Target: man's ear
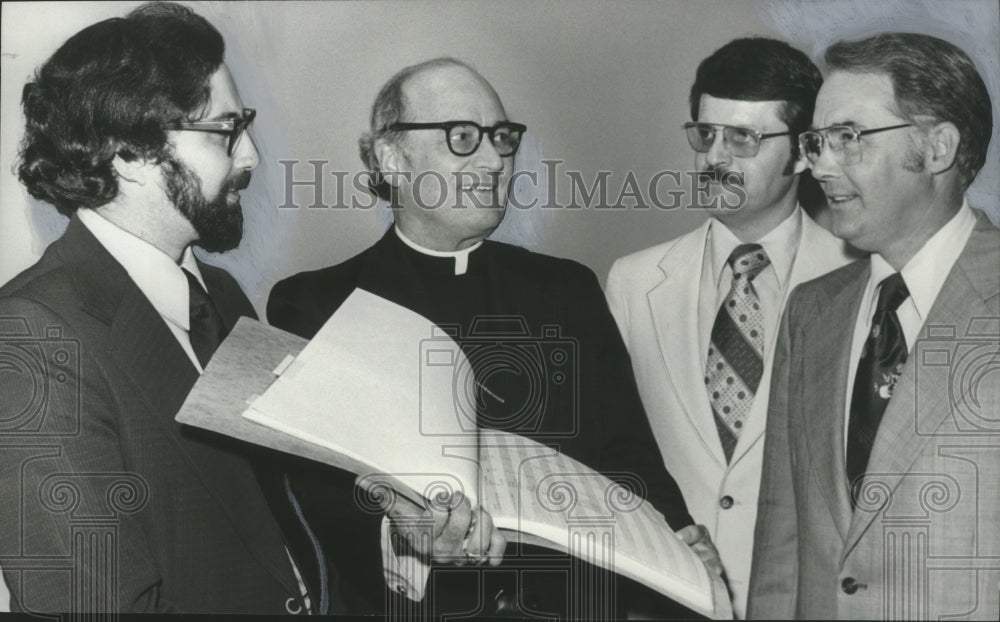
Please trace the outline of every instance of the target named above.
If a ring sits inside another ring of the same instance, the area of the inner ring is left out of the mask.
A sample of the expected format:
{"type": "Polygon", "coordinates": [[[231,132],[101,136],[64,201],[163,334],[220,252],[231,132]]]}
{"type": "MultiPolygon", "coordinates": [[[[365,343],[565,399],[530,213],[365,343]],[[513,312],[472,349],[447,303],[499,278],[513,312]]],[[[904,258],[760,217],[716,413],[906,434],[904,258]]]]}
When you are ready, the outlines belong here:
{"type": "Polygon", "coordinates": [[[797,159],[794,163],[793,168],[793,174],[797,175],[802,173],[809,168],[809,163],[806,157],[802,154],[800,154],[797,159]]]}
{"type": "Polygon", "coordinates": [[[394,187],[398,187],[399,183],[400,174],[408,170],[404,167],[405,159],[401,147],[397,144],[392,143],[383,139],[377,139],[374,148],[379,165],[379,169],[387,183],[394,187]]]}
{"type": "Polygon", "coordinates": [[[954,166],[961,141],[961,134],[957,127],[951,122],[940,122],[931,127],[927,134],[924,157],[927,170],[933,174],[938,174],[946,171],[954,166]]]}
{"type": "Polygon", "coordinates": [[[140,185],[144,185],[149,182],[150,172],[154,167],[153,164],[141,157],[124,155],[120,152],[113,157],[112,165],[118,178],[122,180],[140,185]]]}

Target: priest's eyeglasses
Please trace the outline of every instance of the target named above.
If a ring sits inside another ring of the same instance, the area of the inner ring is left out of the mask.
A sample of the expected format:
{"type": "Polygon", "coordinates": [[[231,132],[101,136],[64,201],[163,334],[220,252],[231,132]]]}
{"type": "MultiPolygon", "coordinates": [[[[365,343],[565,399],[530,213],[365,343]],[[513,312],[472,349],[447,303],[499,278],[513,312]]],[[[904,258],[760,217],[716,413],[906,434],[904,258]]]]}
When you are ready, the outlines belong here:
{"type": "Polygon", "coordinates": [[[493,147],[501,157],[511,156],[517,151],[523,134],[527,129],[525,125],[508,121],[504,121],[488,127],[481,126],[472,121],[461,120],[431,123],[419,123],[397,122],[387,128],[392,131],[431,130],[443,130],[446,134],[448,148],[452,154],[462,157],[472,155],[478,150],[484,134],[488,134],[493,147]]]}
{"type": "Polygon", "coordinates": [[[710,150],[716,139],[718,131],[721,129],[725,146],[733,156],[748,158],[758,155],[760,146],[760,141],[774,137],[790,135],[791,131],[770,133],[764,133],[748,128],[727,125],[692,122],[683,124],[691,148],[700,153],[705,153],[710,150]]]}
{"type": "Polygon", "coordinates": [[[812,165],[816,164],[821,156],[824,145],[830,148],[837,163],[841,165],[848,165],[860,163],[862,159],[862,152],[860,138],[863,136],[912,126],[912,123],[907,123],[864,130],[860,130],[847,125],[833,125],[822,129],[806,131],[800,134],[798,138],[800,150],[812,165]]]}
{"type": "Polygon", "coordinates": [[[231,158],[245,131],[249,128],[256,115],[256,110],[252,108],[244,108],[241,115],[226,119],[216,120],[205,120],[176,122],[165,125],[163,129],[210,132],[220,134],[228,137],[227,154],[231,158]]]}

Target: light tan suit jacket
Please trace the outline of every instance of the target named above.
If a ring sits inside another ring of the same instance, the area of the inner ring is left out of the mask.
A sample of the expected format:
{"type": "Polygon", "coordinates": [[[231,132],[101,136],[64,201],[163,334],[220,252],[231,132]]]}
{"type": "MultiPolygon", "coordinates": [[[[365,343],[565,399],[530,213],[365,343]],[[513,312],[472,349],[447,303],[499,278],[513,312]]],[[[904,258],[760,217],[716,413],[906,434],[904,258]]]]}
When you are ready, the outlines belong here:
{"type": "MultiPolygon", "coordinates": [[[[738,617],[745,610],[766,416],[766,398],[776,334],[765,345],[765,364],[758,394],[730,462],[726,461],[703,380],[705,360],[699,345],[699,289],[709,225],[708,221],[701,227],[681,237],[619,259],[611,269],[606,287],[609,304],[630,353],[640,394],[667,469],[680,486],[690,513],[697,523],[706,525],[720,553],[738,617]]],[[[804,214],[798,247],[780,310],[794,286],[849,263],[843,243],[804,214]]]]}
{"type": "Polygon", "coordinates": [[[851,512],[844,458],[845,405],[852,336],[870,266],[866,259],[799,287],[788,304],[775,356],[750,590],[749,615],[754,618],[927,619],[998,619],[1000,609],[1000,233],[981,214],[975,229],[945,282],[910,353],[878,431],[857,509],[851,512]]]}

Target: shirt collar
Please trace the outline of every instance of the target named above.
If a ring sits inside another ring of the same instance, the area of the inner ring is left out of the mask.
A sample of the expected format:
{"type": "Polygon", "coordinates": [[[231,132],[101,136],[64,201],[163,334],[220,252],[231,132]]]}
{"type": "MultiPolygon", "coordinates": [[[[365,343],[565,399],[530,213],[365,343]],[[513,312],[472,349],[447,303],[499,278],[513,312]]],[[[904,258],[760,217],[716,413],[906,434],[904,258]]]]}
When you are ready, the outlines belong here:
{"type": "MultiPolygon", "coordinates": [[[[763,247],[769,258],[780,288],[784,288],[790,273],[802,231],[802,208],[798,206],[789,216],[756,242],[763,247]]],[[[736,247],[743,243],[726,225],[714,217],[709,224],[709,240],[711,268],[716,287],[720,285],[723,273],[729,256],[736,247]]]]}
{"type": "MultiPolygon", "coordinates": [[[[963,204],[955,215],[931,237],[924,244],[900,271],[921,322],[925,321],[951,269],[961,253],[976,223],[976,219],[967,201],[963,199],[963,204]]],[[[872,290],[885,278],[896,271],[879,254],[872,254],[871,264],[872,272],[869,285],[872,290]]]]}
{"type": "Polygon", "coordinates": [[[462,275],[466,273],[468,268],[469,255],[483,244],[482,240],[467,248],[455,251],[438,251],[426,248],[411,240],[402,233],[398,226],[394,226],[395,233],[405,244],[414,250],[422,254],[435,257],[450,258],[454,258],[455,262],[454,275],[462,275]]]}
{"type": "Polygon", "coordinates": [[[190,245],[185,249],[179,265],[169,256],[148,242],[117,226],[92,209],[80,208],[77,213],[80,220],[112,256],[126,271],[132,280],[158,313],[185,330],[190,329],[188,282],[181,268],[192,273],[207,292],[190,245]]]}

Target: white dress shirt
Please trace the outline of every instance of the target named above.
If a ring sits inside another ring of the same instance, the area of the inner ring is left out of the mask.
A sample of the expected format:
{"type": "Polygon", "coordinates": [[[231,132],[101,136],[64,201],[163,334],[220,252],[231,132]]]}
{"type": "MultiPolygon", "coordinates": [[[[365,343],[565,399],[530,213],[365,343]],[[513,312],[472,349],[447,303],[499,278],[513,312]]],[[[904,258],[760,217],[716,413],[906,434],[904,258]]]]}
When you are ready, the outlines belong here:
{"type": "MultiPolygon", "coordinates": [[[[967,202],[963,200],[963,204],[955,215],[931,237],[903,267],[900,272],[910,295],[902,302],[896,312],[905,338],[907,350],[911,352],[922,327],[949,273],[966,245],[976,224],[976,218],[967,202]]],[[[850,410],[857,368],[865,341],[870,333],[881,282],[896,271],[877,253],[871,255],[871,273],[862,297],[853,337],[847,378],[844,423],[844,451],[846,457],[850,410]]]]}
{"type": "MultiPolygon", "coordinates": [[[[191,344],[190,337],[189,285],[184,270],[191,272],[207,293],[207,289],[190,246],[185,248],[179,265],[168,255],[148,242],[122,229],[91,209],[81,208],[76,211],[79,219],[123,268],[161,317],[200,374],[204,372],[191,344]]],[[[290,552],[286,547],[287,554],[307,608],[312,606],[303,580],[290,552]]]]}
{"type": "Polygon", "coordinates": [[[91,209],[82,208],[77,211],[80,220],[119,264],[121,264],[135,284],[160,315],[199,373],[203,371],[191,344],[189,335],[190,323],[188,280],[184,274],[185,270],[195,276],[203,288],[207,290],[190,245],[185,249],[179,266],[171,257],[148,242],[118,227],[91,209]]]}

